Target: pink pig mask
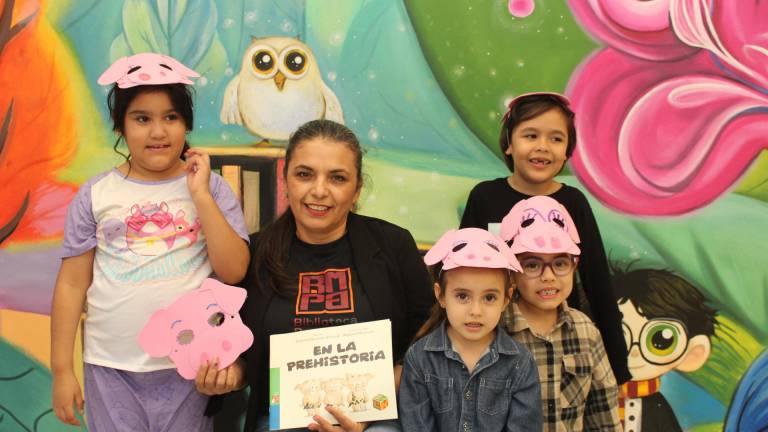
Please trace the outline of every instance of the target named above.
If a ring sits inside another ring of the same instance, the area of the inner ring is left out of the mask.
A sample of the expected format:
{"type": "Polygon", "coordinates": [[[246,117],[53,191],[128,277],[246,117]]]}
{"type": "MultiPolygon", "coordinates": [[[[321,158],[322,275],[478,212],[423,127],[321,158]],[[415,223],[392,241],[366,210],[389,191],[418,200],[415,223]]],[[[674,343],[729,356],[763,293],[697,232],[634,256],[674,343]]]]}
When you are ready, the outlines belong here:
{"type": "Polygon", "coordinates": [[[424,260],[427,265],[432,265],[443,262],[442,270],[448,270],[459,267],[496,268],[503,268],[516,271],[521,271],[520,265],[516,258],[509,248],[500,238],[485,230],[477,228],[463,228],[465,229],[447,231],[425,255],[424,260]]]}
{"type": "Polygon", "coordinates": [[[206,279],[200,288],[182,296],[168,307],[155,312],[138,335],[138,343],[152,357],[169,357],[176,364],[179,374],[186,379],[194,379],[200,366],[206,362],[217,358],[219,370],[233,363],[241,353],[248,349],[253,342],[253,334],[243,323],[238,313],[246,298],[246,290],[224,284],[212,279],[206,279]]]}
{"type": "Polygon", "coordinates": [[[565,208],[555,199],[545,196],[536,196],[518,202],[503,219],[501,223],[501,238],[507,241],[512,240],[511,251],[515,254],[527,252],[542,253],[568,253],[572,255],[580,255],[580,250],[577,245],[580,241],[574,222],[565,208]]]}
{"type": "Polygon", "coordinates": [[[128,57],[123,57],[114,62],[98,79],[98,84],[105,85],[116,83],[118,87],[123,89],[141,85],[155,85],[180,83],[185,84],[194,84],[188,77],[199,77],[199,74],[172,57],[155,53],[141,53],[128,57]]]}

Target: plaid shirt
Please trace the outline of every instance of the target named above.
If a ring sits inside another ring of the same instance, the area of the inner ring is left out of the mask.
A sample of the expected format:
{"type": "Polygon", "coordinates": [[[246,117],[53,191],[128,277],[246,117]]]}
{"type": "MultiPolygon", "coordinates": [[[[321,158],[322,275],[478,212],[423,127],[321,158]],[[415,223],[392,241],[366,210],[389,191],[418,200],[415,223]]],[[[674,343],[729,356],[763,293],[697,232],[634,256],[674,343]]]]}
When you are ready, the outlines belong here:
{"type": "Polygon", "coordinates": [[[504,324],[515,340],[522,343],[531,351],[538,366],[541,389],[545,432],[616,431],[622,431],[618,413],[618,391],[616,382],[605,351],[599,331],[586,315],[564,304],[559,308],[556,325],[548,335],[538,335],[533,331],[515,303],[511,302],[503,316],[504,324]]]}

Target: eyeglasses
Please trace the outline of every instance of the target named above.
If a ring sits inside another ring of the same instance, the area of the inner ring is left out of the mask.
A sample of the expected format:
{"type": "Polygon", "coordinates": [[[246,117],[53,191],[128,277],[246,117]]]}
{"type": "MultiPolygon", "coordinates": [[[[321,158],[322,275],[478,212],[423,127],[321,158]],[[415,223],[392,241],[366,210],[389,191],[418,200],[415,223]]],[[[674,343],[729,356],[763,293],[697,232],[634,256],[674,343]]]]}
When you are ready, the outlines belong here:
{"type": "Polygon", "coordinates": [[[625,341],[628,351],[631,352],[633,346],[637,345],[643,359],[652,365],[665,365],[677,361],[686,352],[689,340],[686,326],[679,320],[668,318],[656,318],[646,322],[641,329],[639,337],[636,341],[631,329],[624,321],[622,324],[625,341]]]}
{"type": "Polygon", "coordinates": [[[537,257],[533,257],[523,258],[520,262],[523,273],[530,278],[535,278],[539,277],[543,274],[546,267],[549,267],[556,276],[567,276],[572,272],[576,265],[577,261],[577,257],[570,255],[566,256],[560,256],[556,257],[550,261],[545,261],[537,257]]]}

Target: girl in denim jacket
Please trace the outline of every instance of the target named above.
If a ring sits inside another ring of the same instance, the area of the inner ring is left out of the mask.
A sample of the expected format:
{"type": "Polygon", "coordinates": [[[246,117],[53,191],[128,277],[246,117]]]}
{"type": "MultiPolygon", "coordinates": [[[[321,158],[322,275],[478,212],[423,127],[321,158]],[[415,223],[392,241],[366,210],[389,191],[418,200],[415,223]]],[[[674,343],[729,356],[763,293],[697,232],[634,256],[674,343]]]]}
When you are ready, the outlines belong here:
{"type": "Polygon", "coordinates": [[[446,232],[424,258],[435,276],[434,292],[438,302],[433,308],[431,317],[417,333],[415,342],[406,353],[399,391],[399,410],[403,431],[541,431],[543,422],[540,400],[540,388],[536,365],[529,351],[511,338],[499,325],[500,317],[512,297],[510,271],[520,271],[519,263],[504,242],[489,232],[474,227],[446,232]]]}

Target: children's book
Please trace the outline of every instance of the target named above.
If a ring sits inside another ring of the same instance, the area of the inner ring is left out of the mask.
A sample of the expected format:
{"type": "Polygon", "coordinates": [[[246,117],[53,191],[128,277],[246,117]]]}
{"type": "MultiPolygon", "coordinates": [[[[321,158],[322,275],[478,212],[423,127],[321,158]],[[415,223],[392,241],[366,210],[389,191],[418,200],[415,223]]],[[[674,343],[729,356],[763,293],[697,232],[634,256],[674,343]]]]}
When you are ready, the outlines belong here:
{"type": "Polygon", "coordinates": [[[315,414],[321,415],[333,423],[339,424],[326,410],[326,406],[338,407],[344,414],[358,422],[397,418],[397,410],[392,357],[391,324],[388,319],[370,322],[323,328],[270,336],[270,430],[304,427],[311,423],[315,414]]]}

